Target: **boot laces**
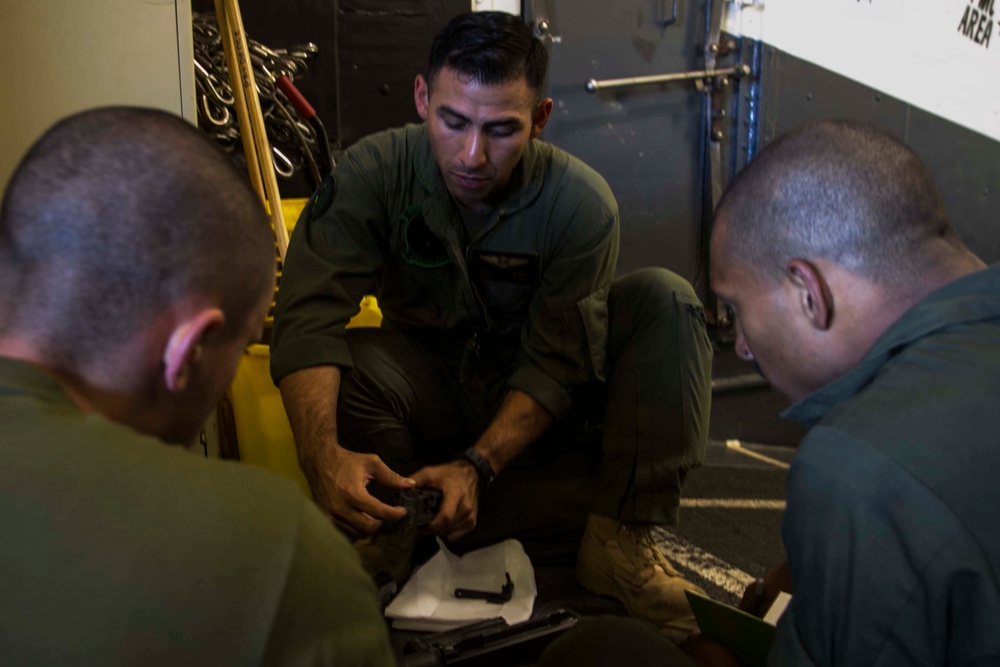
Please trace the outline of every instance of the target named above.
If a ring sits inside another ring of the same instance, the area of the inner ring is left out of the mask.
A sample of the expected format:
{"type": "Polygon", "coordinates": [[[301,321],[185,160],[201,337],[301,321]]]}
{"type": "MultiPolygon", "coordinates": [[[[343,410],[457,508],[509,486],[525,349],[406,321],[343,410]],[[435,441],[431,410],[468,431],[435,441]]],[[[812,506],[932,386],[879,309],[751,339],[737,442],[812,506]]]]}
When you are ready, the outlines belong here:
{"type": "Polygon", "coordinates": [[[670,573],[672,568],[667,559],[657,545],[649,526],[638,524],[640,525],[623,525],[628,536],[630,542],[634,547],[634,553],[636,558],[653,566],[658,566],[666,573],[670,573]]]}

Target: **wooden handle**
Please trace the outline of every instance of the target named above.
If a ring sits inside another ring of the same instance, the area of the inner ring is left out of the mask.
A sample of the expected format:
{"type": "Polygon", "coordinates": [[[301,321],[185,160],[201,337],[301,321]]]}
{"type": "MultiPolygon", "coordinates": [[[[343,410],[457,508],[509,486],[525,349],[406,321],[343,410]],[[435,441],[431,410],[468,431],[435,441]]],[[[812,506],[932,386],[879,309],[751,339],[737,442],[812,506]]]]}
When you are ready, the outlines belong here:
{"type": "Polygon", "coordinates": [[[255,169],[262,178],[266,204],[269,210],[280,257],[284,260],[288,244],[288,235],[283,216],[279,191],[255,81],[238,0],[215,0],[216,11],[220,31],[225,41],[228,34],[230,43],[225,46],[231,81],[237,73],[239,82],[234,81],[234,93],[239,88],[244,99],[247,124],[244,126],[244,118],[238,115],[245,146],[248,133],[252,138],[252,143],[255,147],[255,158],[252,166],[248,155],[248,166],[252,183],[255,169]]]}

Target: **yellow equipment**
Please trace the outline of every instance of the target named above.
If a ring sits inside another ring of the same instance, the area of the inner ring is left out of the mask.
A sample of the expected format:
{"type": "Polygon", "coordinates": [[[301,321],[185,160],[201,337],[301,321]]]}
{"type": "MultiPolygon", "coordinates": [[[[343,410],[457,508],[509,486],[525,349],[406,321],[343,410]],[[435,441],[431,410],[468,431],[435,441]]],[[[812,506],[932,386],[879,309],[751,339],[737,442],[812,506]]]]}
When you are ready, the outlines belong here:
{"type": "MultiPolygon", "coordinates": [[[[272,383],[269,371],[269,347],[259,344],[246,348],[230,391],[237,446],[241,462],[261,467],[297,482],[308,497],[311,492],[299,465],[291,429],[277,387],[272,383]]],[[[378,327],[382,321],[375,297],[367,296],[361,301],[361,311],[349,322],[348,327],[363,326],[378,327]]],[[[282,200],[282,207],[289,234],[307,200],[282,200]]]]}

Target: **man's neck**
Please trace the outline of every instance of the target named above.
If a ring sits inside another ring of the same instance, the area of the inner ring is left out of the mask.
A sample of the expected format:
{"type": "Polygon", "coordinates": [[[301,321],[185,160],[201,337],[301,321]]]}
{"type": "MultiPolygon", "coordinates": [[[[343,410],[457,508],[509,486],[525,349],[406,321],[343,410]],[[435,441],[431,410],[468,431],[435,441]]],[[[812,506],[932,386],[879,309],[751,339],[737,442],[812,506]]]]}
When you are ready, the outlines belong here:
{"type": "Polygon", "coordinates": [[[82,412],[98,414],[111,421],[129,426],[141,432],[149,432],[143,426],[152,416],[136,399],[140,392],[118,386],[115,382],[89,377],[85,371],[76,372],[61,368],[53,360],[52,356],[28,340],[16,337],[0,338],[0,356],[31,364],[51,376],[72,403],[82,412]]]}
{"type": "Polygon", "coordinates": [[[986,268],[986,264],[969,251],[963,248],[953,251],[943,260],[929,263],[923,271],[904,285],[890,286],[878,286],[854,276],[839,286],[840,293],[848,293],[852,296],[844,301],[851,303],[849,318],[853,319],[853,326],[847,327],[854,335],[845,340],[844,353],[848,368],[856,365],[881,336],[909,311],[934,292],[955,281],[986,268]],[[863,281],[868,284],[847,284],[851,279],[863,281]]]}
{"type": "Polygon", "coordinates": [[[459,204],[458,209],[466,230],[470,238],[478,236],[479,232],[485,228],[489,223],[495,210],[489,207],[484,210],[471,210],[459,204]]]}
{"type": "Polygon", "coordinates": [[[484,217],[488,217],[499,205],[499,199],[487,201],[478,201],[464,202],[454,197],[453,198],[463,218],[467,216],[484,217]]]}

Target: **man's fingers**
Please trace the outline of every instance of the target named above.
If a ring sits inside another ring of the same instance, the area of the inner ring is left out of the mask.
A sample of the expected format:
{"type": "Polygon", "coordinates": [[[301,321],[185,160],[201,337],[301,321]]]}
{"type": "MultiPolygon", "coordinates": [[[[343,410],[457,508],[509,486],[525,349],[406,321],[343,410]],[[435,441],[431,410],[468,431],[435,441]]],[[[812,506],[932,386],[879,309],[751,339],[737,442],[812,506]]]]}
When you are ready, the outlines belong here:
{"type": "Polygon", "coordinates": [[[471,532],[475,528],[476,524],[475,518],[470,516],[460,521],[453,522],[448,532],[445,536],[446,541],[450,542],[457,540],[471,532]]]}
{"type": "Polygon", "coordinates": [[[730,651],[720,644],[707,639],[700,633],[692,633],[688,641],[688,646],[696,663],[701,667],[740,667],[739,663],[730,651]]]}
{"type": "Polygon", "coordinates": [[[412,488],[418,484],[415,480],[399,475],[390,469],[381,459],[374,457],[370,462],[368,468],[369,473],[373,479],[384,486],[394,489],[401,490],[412,488]]]}
{"type": "Polygon", "coordinates": [[[465,536],[469,533],[476,527],[477,517],[477,509],[474,503],[469,503],[467,499],[460,499],[457,504],[450,522],[446,525],[442,526],[441,533],[448,542],[453,541],[465,536]]]}
{"type": "Polygon", "coordinates": [[[360,513],[366,514],[380,523],[383,521],[394,521],[402,519],[406,516],[406,509],[403,507],[385,504],[369,494],[365,489],[362,495],[357,496],[353,502],[353,509],[360,513]]]}
{"type": "Polygon", "coordinates": [[[445,535],[444,539],[448,542],[453,542],[468,534],[472,530],[468,529],[461,529],[459,530],[454,530],[445,535]]]}
{"type": "Polygon", "coordinates": [[[347,491],[340,493],[341,501],[332,513],[335,517],[350,524],[358,532],[365,535],[371,535],[375,533],[383,521],[396,521],[406,516],[406,508],[388,505],[371,496],[365,487],[359,486],[347,491]]]}
{"type": "Polygon", "coordinates": [[[382,522],[375,519],[362,512],[348,510],[341,513],[330,514],[334,522],[339,528],[350,535],[362,537],[374,535],[376,533],[382,522]]]}
{"type": "Polygon", "coordinates": [[[453,494],[444,493],[442,497],[441,505],[438,513],[431,522],[428,527],[432,533],[440,535],[446,534],[450,530],[456,514],[458,502],[458,498],[453,494]]]}

